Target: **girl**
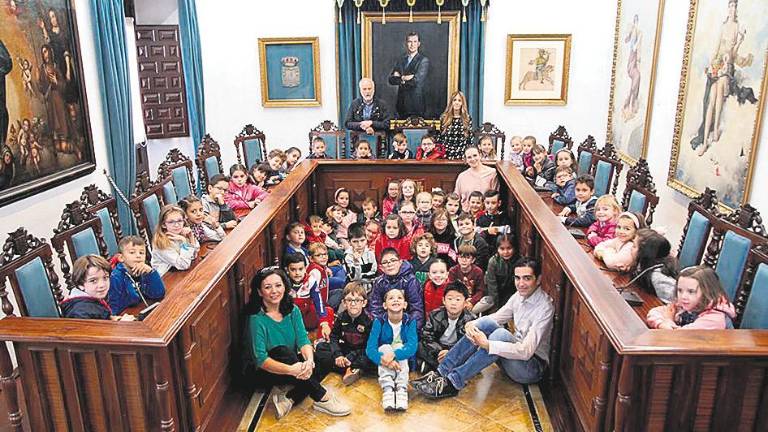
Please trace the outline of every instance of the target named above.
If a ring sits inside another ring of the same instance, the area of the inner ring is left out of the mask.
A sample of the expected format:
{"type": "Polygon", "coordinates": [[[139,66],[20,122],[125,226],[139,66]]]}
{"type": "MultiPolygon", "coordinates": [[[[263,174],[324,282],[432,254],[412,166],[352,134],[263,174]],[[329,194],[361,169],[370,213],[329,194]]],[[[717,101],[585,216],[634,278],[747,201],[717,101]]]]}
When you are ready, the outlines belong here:
{"type": "Polygon", "coordinates": [[[343,250],[349,247],[347,239],[347,230],[341,225],[347,212],[344,209],[337,205],[332,205],[327,208],[326,213],[325,225],[323,227],[323,231],[327,234],[325,244],[330,247],[343,250]],[[328,242],[329,239],[333,241],[335,245],[328,242]]]}
{"type": "Polygon", "coordinates": [[[188,270],[201,247],[191,228],[186,226],[185,213],[181,208],[175,205],[166,205],[161,209],[158,222],[152,241],[153,248],[152,252],[151,265],[162,276],[172,268],[179,270],[188,270]]]}
{"type": "Polygon", "coordinates": [[[203,208],[202,201],[193,194],[179,201],[179,205],[185,212],[186,217],[191,229],[199,243],[208,242],[219,242],[223,240],[225,236],[225,232],[221,226],[214,227],[205,220],[205,214],[203,208]]]}
{"type": "Polygon", "coordinates": [[[466,161],[469,167],[458,175],[455,184],[455,193],[461,197],[461,204],[464,211],[468,210],[469,200],[469,196],[474,190],[483,193],[490,189],[498,190],[499,186],[496,169],[483,165],[480,159],[480,154],[477,147],[467,147],[464,153],[466,161]]]}
{"type": "Polygon", "coordinates": [[[578,170],[577,162],[573,153],[570,149],[566,148],[562,148],[555,153],[554,158],[555,163],[556,167],[565,166],[570,167],[575,174],[578,170]]]}
{"type": "Polygon", "coordinates": [[[410,245],[410,239],[405,236],[407,232],[404,224],[401,218],[396,214],[391,214],[385,218],[384,227],[384,235],[379,235],[375,245],[375,250],[378,263],[381,261],[381,255],[384,249],[390,247],[397,250],[401,259],[407,260],[411,260],[410,245]]]}
{"type": "Polygon", "coordinates": [[[633,265],[635,260],[633,240],[638,229],[645,228],[644,221],[641,225],[641,218],[634,213],[630,212],[624,212],[619,215],[615,232],[616,237],[598,244],[595,248],[594,253],[595,257],[602,260],[605,264],[607,268],[622,271],[629,271],[633,265]]]}
{"type": "Polygon", "coordinates": [[[588,243],[593,247],[604,241],[611,239],[615,237],[615,231],[617,224],[617,215],[621,212],[621,208],[613,195],[606,194],[600,197],[595,204],[595,215],[597,220],[590,226],[587,232],[588,243]]]}
{"type": "Polygon", "coordinates": [[[361,160],[368,160],[373,159],[370,144],[367,140],[361,139],[356,143],[355,150],[354,159],[361,160]]]}
{"type": "Polygon", "coordinates": [[[348,238],[347,234],[349,226],[353,223],[357,222],[360,211],[350,201],[350,193],[348,189],[344,188],[338,188],[334,194],[334,202],[343,209],[346,213],[342,218],[338,236],[342,238],[348,238]]]}
{"type": "Polygon", "coordinates": [[[514,260],[515,250],[512,236],[508,234],[502,234],[497,237],[496,242],[497,252],[489,261],[487,270],[484,277],[486,288],[486,296],[482,298],[478,304],[487,304],[490,308],[503,306],[516,291],[514,280],[514,260]]]}
{"type": "Polygon", "coordinates": [[[713,268],[702,266],[693,266],[681,271],[677,281],[676,295],[675,302],[670,304],[656,307],[650,310],[647,317],[649,327],[656,329],[733,329],[732,321],[736,316],[735,308],[728,299],[713,268]]]}
{"type": "Polygon", "coordinates": [[[422,233],[424,229],[416,218],[416,214],[415,205],[410,202],[405,202],[400,208],[398,214],[401,218],[406,230],[406,235],[409,245],[411,239],[422,233]]]}
{"type": "Polygon", "coordinates": [[[385,197],[382,202],[382,216],[385,218],[392,213],[400,198],[400,181],[395,179],[391,179],[387,184],[387,193],[385,197]]]}
{"type": "Polygon", "coordinates": [[[296,147],[291,147],[285,151],[285,155],[286,153],[286,158],[284,166],[284,171],[289,174],[294,168],[297,165],[298,161],[301,157],[301,150],[296,147]]]}
{"type": "Polygon", "coordinates": [[[454,240],[456,237],[456,232],[453,225],[450,221],[450,216],[445,209],[439,209],[434,212],[429,229],[429,233],[432,234],[436,247],[436,257],[446,262],[449,267],[455,265],[456,252],[453,248],[454,240]]]}
{"type": "Polygon", "coordinates": [[[446,154],[448,159],[461,159],[466,148],[471,145],[472,135],[472,121],[469,115],[465,98],[463,92],[457,91],[451,95],[450,101],[440,118],[441,129],[439,142],[442,142],[446,148],[446,154]]]}
{"type": "Polygon", "coordinates": [[[380,236],[380,233],[382,229],[381,225],[379,221],[374,219],[366,221],[365,226],[366,241],[369,248],[375,250],[375,246],[377,241],[380,236]]]}
{"type": "Polygon", "coordinates": [[[408,179],[404,179],[400,185],[400,191],[398,203],[393,210],[395,212],[399,212],[400,209],[405,202],[410,202],[416,206],[415,196],[416,194],[416,184],[414,180],[408,179]]]}
{"type": "Polygon", "coordinates": [[[269,177],[272,170],[269,164],[262,163],[260,164],[254,164],[251,168],[251,179],[254,185],[260,188],[265,190],[269,183],[269,177]]]}
{"type": "Polygon", "coordinates": [[[62,317],[67,318],[133,321],[134,317],[128,314],[120,316],[113,316],[109,305],[105,300],[109,291],[111,266],[109,262],[101,256],[93,255],[85,255],[77,259],[73,264],[71,278],[76,287],[71,290],[66,299],[60,305],[62,317]]]}
{"type": "Polygon", "coordinates": [[[548,182],[551,183],[554,181],[555,171],[555,163],[549,159],[546,149],[542,146],[537,144],[532,149],[533,164],[526,168],[525,174],[529,181],[533,181],[536,186],[545,186],[548,182]]]}
{"type": "Polygon", "coordinates": [[[225,196],[225,201],[228,206],[237,213],[239,210],[240,214],[253,208],[267,197],[268,193],[263,189],[252,184],[248,183],[248,172],[246,166],[239,164],[234,164],[230,169],[230,179],[229,188],[225,196]]]}
{"type": "Polygon", "coordinates": [[[458,230],[457,220],[458,216],[462,213],[461,208],[461,199],[459,195],[454,192],[447,195],[446,200],[445,208],[447,212],[454,230],[454,232],[458,230]]]}
{"type": "Polygon", "coordinates": [[[448,265],[442,260],[438,258],[431,262],[429,269],[428,278],[423,286],[425,316],[428,316],[433,310],[438,309],[443,305],[444,290],[448,284],[448,265]]]}
{"type": "Polygon", "coordinates": [[[483,135],[480,139],[478,143],[478,148],[480,151],[481,161],[496,161],[497,157],[495,146],[492,137],[488,135],[483,135]]]}
{"type": "Polygon", "coordinates": [[[676,286],[676,280],[679,272],[677,259],[670,256],[671,246],[668,240],[662,235],[651,229],[639,229],[636,235],[634,243],[637,266],[636,272],[640,277],[639,282],[647,292],[655,293],[665,304],[674,301],[676,286]],[[651,270],[651,268],[658,265],[662,266],[651,270]]]}
{"type": "Polygon", "coordinates": [[[510,161],[514,165],[521,171],[524,169],[522,150],[522,138],[519,136],[513,136],[510,140],[510,161]]]}
{"type": "Polygon", "coordinates": [[[411,252],[413,257],[410,262],[413,268],[413,271],[420,286],[424,286],[426,280],[429,272],[430,266],[436,259],[436,244],[433,236],[429,233],[423,233],[414,237],[410,247],[411,252]]]}

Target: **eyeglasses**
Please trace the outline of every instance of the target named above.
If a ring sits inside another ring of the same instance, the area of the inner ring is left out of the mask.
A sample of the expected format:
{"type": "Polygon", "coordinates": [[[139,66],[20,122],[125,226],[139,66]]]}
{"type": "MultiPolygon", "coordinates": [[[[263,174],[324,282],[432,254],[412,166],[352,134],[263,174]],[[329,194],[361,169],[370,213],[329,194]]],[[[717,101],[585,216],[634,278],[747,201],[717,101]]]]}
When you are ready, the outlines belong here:
{"type": "Polygon", "coordinates": [[[400,213],[398,214],[414,214],[417,212],[413,211],[408,211],[402,210],[398,212],[400,213]]]}
{"type": "Polygon", "coordinates": [[[382,261],[381,264],[382,266],[387,265],[393,264],[399,261],[398,259],[394,259],[390,260],[382,261]]]}
{"type": "Polygon", "coordinates": [[[362,299],[346,299],[346,298],[344,299],[345,303],[352,305],[360,304],[366,300],[362,299]]]}
{"type": "Polygon", "coordinates": [[[169,225],[176,225],[183,224],[184,222],[184,220],[182,219],[178,220],[170,220],[166,221],[166,224],[169,225]]]}
{"type": "Polygon", "coordinates": [[[328,253],[316,253],[312,255],[315,257],[328,256],[328,253]]]}

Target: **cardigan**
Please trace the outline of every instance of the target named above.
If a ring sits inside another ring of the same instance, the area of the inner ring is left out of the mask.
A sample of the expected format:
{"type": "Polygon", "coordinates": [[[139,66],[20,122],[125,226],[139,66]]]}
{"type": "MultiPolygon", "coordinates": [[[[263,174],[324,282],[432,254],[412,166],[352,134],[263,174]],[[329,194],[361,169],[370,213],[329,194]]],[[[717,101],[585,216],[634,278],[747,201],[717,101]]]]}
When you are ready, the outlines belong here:
{"type": "Polygon", "coordinates": [[[298,306],[293,306],[291,312],[280,321],[276,321],[270,317],[262,310],[248,318],[249,337],[251,348],[251,353],[257,367],[261,367],[268,358],[268,352],[278,346],[286,346],[293,352],[297,352],[304,346],[310,344],[298,306]]]}
{"type": "Polygon", "coordinates": [[[462,211],[469,211],[469,196],[472,192],[477,191],[484,193],[489,190],[499,190],[499,184],[496,170],[486,167],[484,167],[489,169],[483,170],[479,173],[470,168],[465,170],[458,175],[455,184],[455,191],[461,198],[462,211]]]}

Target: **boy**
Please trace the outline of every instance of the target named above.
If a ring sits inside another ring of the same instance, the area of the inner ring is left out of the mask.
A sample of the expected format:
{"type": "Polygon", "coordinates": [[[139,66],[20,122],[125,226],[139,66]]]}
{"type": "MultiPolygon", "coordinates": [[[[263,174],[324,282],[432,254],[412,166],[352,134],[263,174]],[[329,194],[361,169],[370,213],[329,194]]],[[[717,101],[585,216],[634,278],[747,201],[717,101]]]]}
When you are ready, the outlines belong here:
{"type": "Polygon", "coordinates": [[[475,221],[482,215],[484,210],[483,205],[484,198],[482,193],[478,191],[474,191],[470,193],[469,200],[469,211],[475,221]]]}
{"type": "Polygon", "coordinates": [[[383,273],[374,281],[373,288],[369,297],[368,312],[375,318],[381,318],[387,316],[383,307],[385,295],[388,291],[395,289],[402,291],[408,303],[408,314],[417,321],[417,326],[421,328],[424,318],[422,293],[409,262],[401,260],[398,251],[393,248],[385,248],[382,252],[380,264],[383,273]]]}
{"type": "Polygon", "coordinates": [[[331,371],[342,374],[342,383],[349,386],[359,379],[363,372],[375,373],[376,367],[366,354],[366,345],[372,326],[372,319],[362,311],[367,304],[367,295],[366,290],[360,283],[350,282],[343,290],[343,302],[346,308],[336,319],[328,342],[322,341],[316,346],[315,358],[320,368],[325,371],[331,371]]]}
{"type": "Polygon", "coordinates": [[[381,221],[381,215],[378,210],[378,206],[376,201],[369,197],[366,197],[362,203],[362,212],[358,216],[358,222],[363,223],[367,225],[367,221],[373,220],[379,222],[381,221]]]}
{"type": "Polygon", "coordinates": [[[229,188],[229,178],[221,174],[216,174],[211,178],[207,188],[207,193],[201,197],[203,210],[206,215],[206,220],[214,229],[220,225],[226,229],[232,229],[237,225],[238,221],[234,211],[225,203],[225,196],[229,188]]]}
{"type": "Polygon", "coordinates": [[[107,297],[112,314],[119,315],[127,308],[142,303],[146,306],[150,305],[147,300],[158,300],[163,298],[165,294],[165,288],[159,273],[146,263],[146,249],[143,239],[137,236],[127,236],[119,241],[117,258],[119,262],[111,273],[109,292],[107,297]]]}
{"type": "Polygon", "coordinates": [[[298,162],[301,157],[301,150],[296,147],[289,147],[285,153],[286,157],[285,161],[284,168],[283,167],[285,173],[290,173],[294,168],[298,162]]]}
{"type": "Polygon", "coordinates": [[[421,139],[421,144],[417,151],[416,160],[430,160],[445,159],[445,149],[443,145],[435,142],[435,138],[431,134],[426,134],[421,139]]]}
{"type": "Polygon", "coordinates": [[[423,294],[424,292],[424,301],[425,315],[440,307],[443,297],[444,291],[448,283],[448,264],[440,258],[434,259],[429,267],[428,279],[424,285],[423,294]]]}
{"type": "Polygon", "coordinates": [[[462,244],[458,250],[458,264],[452,267],[448,273],[448,278],[449,282],[461,282],[467,289],[471,297],[466,301],[465,305],[466,309],[478,314],[490,309],[490,305],[482,304],[478,306],[478,302],[485,296],[485,287],[483,270],[475,264],[476,254],[476,249],[473,245],[462,244]]]}
{"type": "Polygon", "coordinates": [[[477,227],[481,229],[485,240],[488,245],[495,245],[497,237],[501,233],[510,233],[511,221],[506,211],[501,210],[501,203],[499,191],[491,189],[484,193],[484,213],[478,218],[476,223],[477,227]]]}
{"type": "Polygon", "coordinates": [[[413,159],[409,148],[408,150],[408,144],[406,136],[402,133],[398,133],[393,137],[392,150],[389,156],[389,159],[413,159]]]}
{"type": "Polygon", "coordinates": [[[431,194],[432,192],[432,210],[433,212],[438,209],[444,207],[446,196],[445,192],[439,188],[433,188],[431,194]]]}
{"type": "MultiPolygon", "coordinates": [[[[338,292],[338,302],[334,303],[329,299],[329,278],[330,272],[327,266],[328,258],[328,249],[324,244],[318,243],[313,243],[309,245],[310,263],[306,271],[304,292],[301,292],[294,301],[299,298],[307,298],[303,303],[307,303],[311,302],[314,306],[315,313],[318,313],[319,325],[318,338],[328,339],[333,321],[334,311],[340,302],[341,298],[340,294],[342,290],[338,289],[333,293],[338,292]],[[331,306],[336,303],[336,307],[331,306]]],[[[304,316],[302,306],[297,303],[304,316]]],[[[309,304],[303,307],[309,309],[309,304]]]]}
{"type": "MultiPolygon", "coordinates": [[[[477,265],[483,270],[487,268],[488,259],[490,258],[490,250],[488,245],[482,237],[476,234],[474,219],[470,215],[465,213],[459,216],[457,220],[458,230],[458,236],[454,241],[454,245],[453,250],[458,252],[461,245],[469,245],[474,246],[476,253],[476,259],[477,265]]],[[[458,259],[451,257],[456,261],[458,259]]]]}
{"type": "Polygon", "coordinates": [[[552,195],[553,200],[558,204],[566,206],[573,204],[576,200],[575,191],[575,181],[573,177],[573,172],[571,168],[566,166],[556,168],[555,181],[557,187],[555,192],[552,195]]]}
{"type": "Polygon", "coordinates": [[[559,215],[562,221],[566,226],[579,227],[588,227],[596,221],[594,209],[597,197],[593,196],[594,190],[594,178],[590,175],[580,175],[575,182],[575,191],[576,201],[562,210],[559,215]]]}
{"type": "Polygon", "coordinates": [[[368,246],[366,239],[365,231],[361,223],[355,223],[350,226],[348,231],[350,248],[346,250],[345,257],[345,266],[349,282],[358,282],[364,287],[366,293],[370,291],[377,272],[377,264],[375,254],[368,246]]]}
{"type": "Polygon", "coordinates": [[[67,297],[60,305],[62,318],[95,319],[129,321],[136,320],[132,315],[126,314],[120,317],[113,315],[105,299],[110,288],[110,274],[111,268],[109,262],[101,256],[91,255],[85,255],[77,259],[73,264],[71,277],[75,287],[69,293],[67,297]]]}
{"type": "Polygon", "coordinates": [[[282,150],[274,149],[268,153],[267,161],[270,168],[270,170],[267,175],[266,184],[271,185],[277,184],[285,178],[283,169],[283,165],[286,159],[286,154],[282,150]]]}
{"type": "Polygon", "coordinates": [[[312,139],[311,146],[312,153],[306,158],[311,159],[330,159],[330,157],[325,153],[326,149],[326,144],[323,138],[319,136],[316,136],[312,139]]]}
{"type": "Polygon", "coordinates": [[[306,234],[304,225],[298,222],[292,222],[286,226],[284,236],[286,243],[283,255],[283,260],[289,255],[298,253],[304,257],[305,264],[309,266],[309,252],[303,245],[306,239],[306,234]]]}
{"type": "Polygon", "coordinates": [[[475,315],[464,307],[469,296],[467,288],[460,283],[454,282],[446,285],[442,298],[442,306],[433,310],[429,314],[421,335],[417,356],[419,360],[424,361],[425,371],[436,370],[438,366],[443,360],[448,352],[465,333],[465,323],[476,319],[475,315]]]}
{"type": "Polygon", "coordinates": [[[284,256],[284,265],[291,284],[290,290],[290,294],[293,299],[294,303],[300,310],[305,328],[309,331],[318,328],[322,322],[329,326],[333,319],[333,310],[326,305],[326,299],[321,294],[317,285],[310,288],[308,282],[305,262],[303,256],[297,252],[284,256]]]}
{"type": "Polygon", "coordinates": [[[416,219],[422,227],[428,228],[431,220],[432,214],[432,194],[428,192],[424,191],[420,192],[416,195],[416,219]]]}
{"type": "Polygon", "coordinates": [[[359,139],[356,143],[354,147],[355,148],[354,159],[361,160],[368,160],[372,159],[372,153],[370,144],[367,140],[363,139],[359,139]]]}

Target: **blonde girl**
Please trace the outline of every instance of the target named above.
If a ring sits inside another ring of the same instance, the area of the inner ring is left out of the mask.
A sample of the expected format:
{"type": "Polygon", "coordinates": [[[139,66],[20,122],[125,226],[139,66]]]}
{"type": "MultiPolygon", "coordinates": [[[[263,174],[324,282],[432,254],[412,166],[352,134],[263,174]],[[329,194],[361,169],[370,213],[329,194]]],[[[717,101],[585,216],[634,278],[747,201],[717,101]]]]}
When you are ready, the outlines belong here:
{"type": "Polygon", "coordinates": [[[613,195],[606,194],[597,199],[595,206],[595,215],[597,220],[589,228],[587,232],[587,238],[590,245],[594,247],[603,242],[614,238],[617,224],[617,216],[621,213],[621,209],[617,201],[613,195]]]}
{"type": "Polygon", "coordinates": [[[162,276],[172,268],[179,270],[185,270],[189,269],[200,247],[199,243],[192,230],[186,223],[185,212],[179,207],[175,205],[166,205],[161,210],[158,223],[152,241],[153,248],[152,253],[151,265],[162,276]]]}
{"type": "Polygon", "coordinates": [[[618,216],[617,225],[615,232],[615,238],[599,243],[595,248],[594,255],[605,263],[607,268],[622,271],[628,271],[634,266],[635,258],[634,238],[638,229],[645,228],[645,224],[641,217],[634,213],[630,212],[623,212],[618,216]]]}
{"type": "Polygon", "coordinates": [[[406,202],[410,202],[414,204],[414,208],[416,206],[416,202],[415,198],[417,191],[417,186],[414,180],[408,179],[404,179],[400,184],[400,189],[398,205],[396,207],[394,211],[399,211],[400,207],[406,202]]]}

